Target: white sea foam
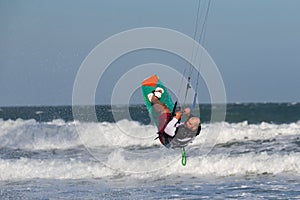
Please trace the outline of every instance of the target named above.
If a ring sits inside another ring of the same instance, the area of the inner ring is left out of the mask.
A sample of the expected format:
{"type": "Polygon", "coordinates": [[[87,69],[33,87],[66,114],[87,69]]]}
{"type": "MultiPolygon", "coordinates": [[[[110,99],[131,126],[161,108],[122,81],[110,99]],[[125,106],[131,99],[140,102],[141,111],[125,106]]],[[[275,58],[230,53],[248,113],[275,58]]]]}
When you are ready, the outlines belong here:
{"type": "Polygon", "coordinates": [[[245,121],[240,123],[229,123],[225,122],[210,124],[206,124],[203,126],[202,137],[198,137],[195,141],[197,145],[198,144],[204,141],[206,135],[214,134],[218,136],[217,143],[225,143],[231,141],[259,140],[272,139],[281,136],[290,136],[294,135],[296,136],[300,136],[300,122],[287,124],[272,124],[263,122],[259,124],[249,124],[245,121]]]}
{"type": "MultiPolygon", "coordinates": [[[[57,120],[50,122],[40,123],[33,120],[10,120],[4,121],[0,119],[0,146],[14,148],[41,149],[65,149],[83,145],[89,148],[106,147],[117,147],[140,146],[148,147],[160,144],[158,140],[152,140],[157,136],[156,131],[156,127],[151,125],[142,125],[134,121],[123,120],[116,123],[109,123],[105,122],[99,123],[75,122],[65,122],[62,120],[57,120]]],[[[276,138],[282,136],[300,136],[300,122],[287,124],[272,124],[268,123],[252,124],[246,122],[236,123],[221,122],[212,124],[203,124],[201,133],[191,145],[199,145],[204,143],[206,138],[211,135],[216,136],[215,143],[225,143],[231,141],[260,140],[276,138]]]]}
{"type": "Polygon", "coordinates": [[[12,120],[8,120],[6,121],[0,120],[0,146],[3,147],[15,148],[28,149],[50,149],[69,148],[80,145],[78,138],[78,135],[75,130],[75,126],[71,123],[67,123],[60,120],[47,123],[39,123],[34,120],[23,120],[19,119],[14,121],[12,120]]]}
{"type": "Polygon", "coordinates": [[[97,178],[110,178],[121,173],[134,178],[143,179],[155,179],[174,175],[175,176],[222,176],[264,174],[277,174],[288,173],[300,176],[300,153],[293,153],[289,155],[269,155],[265,153],[259,154],[248,154],[231,157],[223,155],[213,155],[202,157],[195,157],[189,158],[186,166],[182,167],[179,159],[175,162],[167,164],[166,159],[161,159],[158,166],[149,171],[147,166],[151,165],[153,158],[141,160],[126,160],[120,155],[112,159],[115,166],[118,166],[117,170],[106,167],[100,162],[84,162],[73,159],[67,160],[38,160],[23,158],[16,160],[0,160],[0,180],[23,179],[43,178],[44,179],[74,179],[97,178]],[[140,174],[141,168],[144,168],[144,172],[140,174]]]}
{"type": "Polygon", "coordinates": [[[293,147],[288,143],[299,140],[300,134],[300,122],[287,124],[278,124],[263,123],[259,124],[237,123],[228,123],[224,122],[211,124],[204,124],[200,136],[187,148],[188,158],[188,166],[182,167],[180,161],[180,150],[171,150],[162,147],[158,141],[153,139],[156,135],[156,127],[151,125],[142,125],[137,122],[123,120],[116,123],[108,123],[66,122],[62,120],[57,120],[50,122],[40,123],[33,120],[0,120],[0,147],[5,155],[8,148],[9,153],[0,160],[0,180],[42,178],[65,179],[100,178],[114,176],[120,173],[130,174],[133,178],[158,178],[171,175],[178,176],[203,176],[207,175],[222,176],[257,174],[271,173],[269,174],[291,173],[300,176],[300,153],[297,149],[298,142],[293,143],[293,147]],[[231,153],[231,148],[227,147],[224,152],[222,148],[211,154],[204,155],[197,152],[208,135],[217,135],[216,144],[221,144],[233,141],[241,142],[244,146],[237,147],[240,153],[231,153]],[[249,151],[248,147],[253,148],[242,142],[275,139],[276,143],[269,142],[268,145],[277,145],[270,148],[289,149],[284,151],[275,150],[267,151],[259,146],[259,151],[249,151]],[[95,160],[89,158],[89,154],[84,153],[82,149],[77,148],[82,145],[86,146],[96,159],[98,154],[100,159],[95,160]],[[53,155],[46,150],[61,149],[61,155],[53,155]],[[10,153],[17,149],[20,155],[10,159],[10,153]],[[34,155],[40,152],[41,156],[26,156],[26,152],[34,151],[34,155]],[[288,138],[287,142],[278,142],[281,137],[288,138]]]}
{"type": "Polygon", "coordinates": [[[57,160],[35,160],[26,158],[22,158],[18,160],[0,160],[0,180],[23,179],[41,178],[50,179],[77,179],[84,178],[103,177],[107,176],[112,175],[114,171],[108,168],[104,168],[101,164],[97,163],[89,162],[83,162],[72,160],[67,161],[57,160]]]}

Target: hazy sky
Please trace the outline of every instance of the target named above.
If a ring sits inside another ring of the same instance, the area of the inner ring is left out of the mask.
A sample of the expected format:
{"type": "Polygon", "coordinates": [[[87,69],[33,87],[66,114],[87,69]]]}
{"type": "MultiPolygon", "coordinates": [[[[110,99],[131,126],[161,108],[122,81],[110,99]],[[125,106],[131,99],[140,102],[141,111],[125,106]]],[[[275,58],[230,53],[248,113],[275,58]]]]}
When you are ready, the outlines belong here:
{"type": "MultiPolygon", "coordinates": [[[[198,1],[150,0],[113,1],[57,0],[42,1],[34,0],[0,0],[0,106],[31,105],[71,105],[73,85],[78,70],[81,64],[90,51],[102,41],[115,34],[129,29],[141,27],[163,27],[176,30],[192,37],[194,33],[198,1]]],[[[220,70],[225,86],[228,102],[299,102],[300,98],[299,88],[300,84],[300,0],[212,0],[206,30],[206,36],[204,45],[220,70]]],[[[96,102],[102,104],[110,103],[111,90],[118,78],[132,67],[146,63],[162,63],[170,66],[185,62],[159,51],[146,50],[126,55],[119,59],[107,72],[107,77],[98,87],[96,102]]],[[[209,102],[209,96],[205,94],[202,102],[209,102]]],[[[200,88],[207,93],[203,84],[200,88]]],[[[140,104],[142,100],[137,98],[136,102],[140,104]]]]}

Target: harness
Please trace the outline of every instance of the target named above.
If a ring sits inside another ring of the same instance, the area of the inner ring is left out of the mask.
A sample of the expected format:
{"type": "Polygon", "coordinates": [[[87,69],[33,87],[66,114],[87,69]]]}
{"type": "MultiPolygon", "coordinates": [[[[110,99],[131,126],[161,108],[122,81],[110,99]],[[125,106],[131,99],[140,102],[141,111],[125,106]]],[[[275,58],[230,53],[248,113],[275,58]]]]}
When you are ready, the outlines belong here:
{"type": "MultiPolygon", "coordinates": [[[[175,135],[173,136],[171,136],[165,133],[164,130],[167,125],[173,118],[175,116],[177,104],[177,101],[176,101],[173,108],[172,113],[164,113],[160,115],[159,120],[159,125],[160,125],[158,133],[157,131],[158,136],[153,140],[159,139],[162,144],[168,148],[171,146],[171,142],[177,135],[178,131],[182,130],[186,134],[190,136],[196,137],[200,133],[201,129],[201,125],[198,126],[197,132],[191,131],[184,126],[180,126],[176,128],[175,135]]],[[[193,115],[190,115],[188,119],[189,121],[189,118],[193,117],[193,115]]],[[[177,123],[178,123],[181,121],[179,120],[177,123]]]]}
{"type": "Polygon", "coordinates": [[[171,115],[167,115],[170,116],[170,117],[166,119],[164,126],[160,128],[159,132],[157,133],[158,135],[159,136],[154,139],[157,139],[158,138],[162,144],[168,148],[171,146],[171,142],[174,146],[185,146],[192,140],[197,136],[200,134],[201,129],[201,125],[199,125],[197,130],[196,131],[192,131],[185,126],[186,125],[181,125],[176,128],[175,135],[173,136],[171,136],[165,133],[164,130],[166,126],[173,118],[171,115]],[[173,143],[172,141],[173,139],[173,143]]]}

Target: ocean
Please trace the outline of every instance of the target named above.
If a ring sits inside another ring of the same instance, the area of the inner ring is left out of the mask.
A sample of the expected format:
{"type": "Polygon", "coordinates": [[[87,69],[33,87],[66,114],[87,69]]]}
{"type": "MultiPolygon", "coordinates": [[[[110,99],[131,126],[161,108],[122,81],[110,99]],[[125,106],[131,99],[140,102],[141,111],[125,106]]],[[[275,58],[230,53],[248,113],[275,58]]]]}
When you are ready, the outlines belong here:
{"type": "Polygon", "coordinates": [[[157,129],[153,124],[144,105],[116,106],[95,106],[98,121],[92,121],[88,118],[79,120],[73,118],[71,106],[9,107],[0,107],[0,199],[136,199],[300,199],[300,103],[238,103],[227,105],[226,121],[211,122],[210,117],[212,106],[208,104],[200,105],[200,110],[202,122],[202,130],[199,136],[186,148],[187,158],[187,166],[181,166],[181,149],[168,149],[162,146],[155,138],[157,129]],[[112,114],[112,109],[118,114],[117,118],[112,114]]]}

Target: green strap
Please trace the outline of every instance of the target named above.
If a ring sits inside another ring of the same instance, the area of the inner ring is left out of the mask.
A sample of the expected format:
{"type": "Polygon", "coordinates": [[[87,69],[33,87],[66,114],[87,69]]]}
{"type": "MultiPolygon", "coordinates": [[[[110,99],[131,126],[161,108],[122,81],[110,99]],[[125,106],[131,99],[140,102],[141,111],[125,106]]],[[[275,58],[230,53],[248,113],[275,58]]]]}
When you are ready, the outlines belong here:
{"type": "Polygon", "coordinates": [[[184,146],[182,149],[182,165],[185,166],[186,164],[186,154],[184,146]]]}

